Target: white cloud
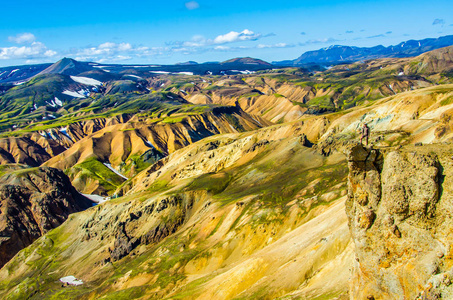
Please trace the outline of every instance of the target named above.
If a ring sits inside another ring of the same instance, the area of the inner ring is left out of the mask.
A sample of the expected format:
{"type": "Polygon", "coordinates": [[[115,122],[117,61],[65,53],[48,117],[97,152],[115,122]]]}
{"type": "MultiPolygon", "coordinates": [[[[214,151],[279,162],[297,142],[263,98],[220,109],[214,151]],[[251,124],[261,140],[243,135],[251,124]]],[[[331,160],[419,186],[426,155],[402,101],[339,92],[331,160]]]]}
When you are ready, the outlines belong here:
{"type": "MultiPolygon", "coordinates": [[[[113,56],[118,54],[122,52],[132,52],[136,51],[131,44],[127,43],[120,43],[120,44],[109,42],[105,42],[107,43],[103,43],[96,47],[91,47],[80,49],[75,55],[81,57],[85,57],[108,56],[113,56]]],[[[145,47],[141,47],[139,51],[144,51],[149,49],[145,47]]]]}
{"type": "Polygon", "coordinates": [[[214,47],[214,50],[224,51],[226,50],[230,50],[231,48],[227,46],[218,46],[214,47]]]}
{"type": "Polygon", "coordinates": [[[232,31],[224,35],[220,35],[215,38],[214,41],[215,44],[234,43],[232,42],[245,41],[256,40],[260,38],[262,34],[256,34],[252,31],[246,29],[241,32],[238,32],[232,31]]]}
{"type": "Polygon", "coordinates": [[[44,52],[44,56],[47,57],[51,57],[56,55],[57,53],[57,52],[52,50],[48,50],[44,52]]]}
{"type": "Polygon", "coordinates": [[[204,38],[206,37],[199,35],[194,36],[190,41],[177,41],[166,44],[169,45],[171,50],[176,52],[180,52],[183,47],[185,51],[189,49],[186,48],[207,48],[206,50],[212,49],[217,50],[225,50],[226,48],[217,47],[216,45],[220,45],[230,43],[245,41],[254,41],[267,36],[272,36],[275,34],[269,34],[264,36],[247,29],[246,29],[241,32],[232,31],[223,35],[219,35],[213,39],[204,38]]]}
{"type": "Polygon", "coordinates": [[[48,49],[43,43],[39,42],[32,42],[30,46],[14,47],[8,47],[0,48],[0,60],[19,59],[26,59],[49,58],[55,56],[57,52],[48,49]]]}
{"type": "Polygon", "coordinates": [[[122,43],[118,45],[118,51],[127,51],[132,49],[132,48],[131,44],[127,43],[122,43]]]}
{"type": "Polygon", "coordinates": [[[30,44],[36,41],[36,37],[31,33],[22,33],[15,36],[16,37],[11,36],[7,39],[11,42],[18,43],[16,44],[21,44],[25,43],[30,44]]]}
{"type": "MultiPolygon", "coordinates": [[[[182,43],[183,46],[190,47],[201,47],[212,43],[212,41],[207,39],[200,35],[197,35],[193,37],[191,41],[187,41],[182,43]]],[[[179,44],[181,44],[180,42],[179,44]]]]}
{"type": "Polygon", "coordinates": [[[260,44],[256,47],[259,49],[274,48],[285,48],[296,47],[292,44],[282,43],[276,43],[278,44],[270,45],[260,44]]]}
{"type": "Polygon", "coordinates": [[[115,62],[124,61],[132,59],[132,57],[130,56],[118,55],[116,56],[109,57],[107,58],[103,58],[96,60],[96,61],[100,63],[109,62],[115,62]]]}
{"type": "Polygon", "coordinates": [[[158,47],[153,47],[153,48],[142,46],[135,47],[129,43],[122,43],[106,42],[97,46],[91,47],[82,48],[67,54],[67,56],[75,57],[76,60],[89,61],[94,61],[102,63],[105,62],[113,62],[129,60],[138,57],[144,57],[160,55],[168,51],[168,48],[158,47]]]}
{"type": "Polygon", "coordinates": [[[107,42],[105,43],[104,43],[98,46],[99,49],[107,49],[116,47],[116,44],[115,43],[107,42]]]}
{"type": "MultiPolygon", "coordinates": [[[[70,57],[74,57],[79,60],[88,61],[105,62],[112,61],[110,62],[139,58],[163,56],[170,56],[175,53],[182,54],[198,54],[211,51],[240,51],[240,50],[257,48],[259,46],[243,46],[229,47],[225,44],[243,41],[252,41],[272,35],[261,35],[245,28],[243,31],[239,32],[232,31],[226,34],[218,36],[212,39],[207,38],[201,35],[194,35],[191,40],[185,41],[175,41],[167,43],[165,47],[156,47],[136,46],[129,43],[122,43],[106,42],[98,45],[79,49],[70,53],[64,54],[70,57]]],[[[284,43],[266,46],[270,48],[283,48],[292,46],[284,43]]]]}
{"type": "Polygon", "coordinates": [[[198,2],[195,1],[185,2],[185,7],[189,10],[194,10],[199,8],[200,6],[198,2]]]}
{"type": "Polygon", "coordinates": [[[316,39],[312,39],[307,41],[303,43],[299,43],[300,46],[304,46],[314,44],[321,44],[332,43],[340,41],[342,41],[331,37],[330,38],[316,39]]]}

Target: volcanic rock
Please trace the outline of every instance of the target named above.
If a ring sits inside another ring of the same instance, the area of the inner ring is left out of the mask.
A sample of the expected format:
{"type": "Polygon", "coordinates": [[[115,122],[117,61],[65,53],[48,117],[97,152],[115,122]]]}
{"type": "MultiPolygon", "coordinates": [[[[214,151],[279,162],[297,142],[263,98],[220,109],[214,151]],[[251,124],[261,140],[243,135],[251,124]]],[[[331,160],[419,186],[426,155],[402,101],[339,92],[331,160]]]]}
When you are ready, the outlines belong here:
{"type": "Polygon", "coordinates": [[[357,144],[349,148],[346,152],[349,166],[348,193],[346,208],[351,234],[355,244],[356,260],[354,264],[350,295],[352,299],[416,299],[435,299],[432,295],[444,299],[451,299],[453,292],[445,278],[450,278],[452,274],[451,247],[453,240],[451,236],[452,215],[451,200],[451,170],[450,146],[440,147],[436,145],[417,147],[413,146],[385,152],[357,144]]]}
{"type": "Polygon", "coordinates": [[[81,211],[92,206],[92,202],[78,193],[72,186],[68,177],[61,171],[53,168],[44,167],[32,169],[23,169],[12,172],[0,177],[0,267],[10,260],[17,252],[26,247],[49,230],[57,227],[67,219],[69,214],[81,211]]]}

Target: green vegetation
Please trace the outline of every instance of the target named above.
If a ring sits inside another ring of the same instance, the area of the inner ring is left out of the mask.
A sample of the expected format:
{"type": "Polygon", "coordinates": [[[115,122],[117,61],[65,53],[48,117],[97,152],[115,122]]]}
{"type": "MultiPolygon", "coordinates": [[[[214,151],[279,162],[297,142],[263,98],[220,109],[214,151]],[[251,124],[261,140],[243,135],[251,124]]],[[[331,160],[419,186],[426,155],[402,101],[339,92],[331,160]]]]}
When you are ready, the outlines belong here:
{"type": "Polygon", "coordinates": [[[6,165],[0,165],[0,177],[6,174],[8,174],[15,171],[15,170],[19,170],[28,168],[28,166],[17,164],[8,164],[6,165]]]}
{"type": "MultiPolygon", "coordinates": [[[[135,115],[145,118],[155,118],[157,122],[162,121],[165,123],[174,123],[182,121],[184,116],[201,114],[210,110],[217,105],[197,105],[182,103],[173,103],[167,100],[167,93],[155,93],[144,95],[115,95],[97,96],[94,101],[90,99],[81,100],[76,106],[68,105],[64,107],[68,112],[53,120],[37,120],[30,123],[29,116],[25,116],[19,115],[11,118],[7,117],[0,120],[0,133],[3,130],[10,130],[13,124],[22,129],[12,131],[4,131],[0,136],[21,136],[26,133],[64,127],[74,123],[95,119],[106,118],[110,118],[119,115],[135,115]],[[181,114],[176,118],[170,117],[171,114],[181,114]],[[162,120],[161,116],[168,116],[162,120]]],[[[127,130],[135,130],[133,129],[124,129],[127,130]]]]}
{"type": "Polygon", "coordinates": [[[106,189],[106,191],[111,192],[115,191],[124,181],[123,178],[116,174],[103,164],[93,157],[89,159],[76,165],[70,169],[65,172],[69,177],[73,180],[77,178],[77,180],[85,183],[91,180],[99,180],[99,185],[106,189]]]}
{"type": "Polygon", "coordinates": [[[443,106],[448,105],[453,103],[453,96],[449,97],[448,98],[443,100],[440,102],[441,106],[443,106]]]}
{"type": "Polygon", "coordinates": [[[307,104],[311,106],[324,107],[334,107],[333,102],[330,96],[328,95],[324,95],[326,96],[323,96],[311,99],[307,104]]]}
{"type": "Polygon", "coordinates": [[[189,185],[187,189],[194,190],[206,190],[214,195],[218,194],[222,192],[226,189],[229,184],[231,180],[231,176],[227,173],[207,173],[209,174],[204,174],[200,176],[189,185]]]}
{"type": "Polygon", "coordinates": [[[235,129],[240,131],[244,131],[244,129],[242,125],[239,121],[234,115],[228,114],[224,116],[228,121],[235,129]]]}
{"type": "Polygon", "coordinates": [[[260,95],[263,95],[258,92],[248,92],[250,93],[246,93],[240,96],[240,98],[252,98],[262,96],[260,95]]]}

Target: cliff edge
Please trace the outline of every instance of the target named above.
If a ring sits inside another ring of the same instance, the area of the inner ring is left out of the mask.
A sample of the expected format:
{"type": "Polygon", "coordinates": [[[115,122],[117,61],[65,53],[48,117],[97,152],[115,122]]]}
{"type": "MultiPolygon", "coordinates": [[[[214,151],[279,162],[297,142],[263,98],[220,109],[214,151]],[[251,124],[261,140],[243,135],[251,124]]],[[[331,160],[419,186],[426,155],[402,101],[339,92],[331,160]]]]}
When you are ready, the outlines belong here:
{"type": "Polygon", "coordinates": [[[453,278],[453,217],[453,169],[453,146],[442,144],[417,147],[413,146],[397,150],[383,150],[366,148],[359,144],[349,147],[346,151],[349,169],[348,186],[348,196],[346,207],[350,231],[355,244],[356,255],[350,288],[350,295],[354,299],[453,299],[453,286],[450,282],[453,278]]]}

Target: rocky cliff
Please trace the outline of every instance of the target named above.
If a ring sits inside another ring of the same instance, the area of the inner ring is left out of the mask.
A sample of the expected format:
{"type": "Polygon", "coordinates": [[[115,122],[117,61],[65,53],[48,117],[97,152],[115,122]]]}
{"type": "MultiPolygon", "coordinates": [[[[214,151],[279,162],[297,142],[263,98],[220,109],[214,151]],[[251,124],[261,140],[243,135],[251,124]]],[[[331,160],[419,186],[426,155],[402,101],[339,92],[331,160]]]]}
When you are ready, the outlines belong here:
{"type": "Polygon", "coordinates": [[[453,295],[453,286],[451,282],[453,275],[453,239],[452,232],[453,214],[452,197],[453,163],[451,156],[453,149],[452,145],[442,145],[438,144],[420,147],[409,147],[396,151],[382,151],[355,145],[346,151],[349,166],[348,193],[346,208],[350,229],[355,245],[356,259],[354,263],[350,294],[353,299],[438,299],[451,299],[453,295]]]}
{"type": "Polygon", "coordinates": [[[20,168],[1,176],[0,181],[0,267],[10,260],[17,252],[31,244],[35,240],[50,230],[57,227],[65,221],[69,214],[80,211],[92,206],[92,202],[78,193],[72,186],[67,176],[60,170],[48,168],[24,169],[20,168]]]}

